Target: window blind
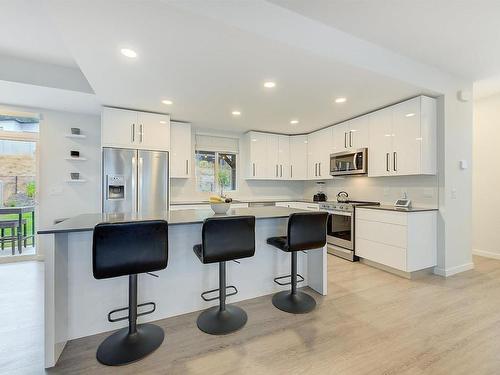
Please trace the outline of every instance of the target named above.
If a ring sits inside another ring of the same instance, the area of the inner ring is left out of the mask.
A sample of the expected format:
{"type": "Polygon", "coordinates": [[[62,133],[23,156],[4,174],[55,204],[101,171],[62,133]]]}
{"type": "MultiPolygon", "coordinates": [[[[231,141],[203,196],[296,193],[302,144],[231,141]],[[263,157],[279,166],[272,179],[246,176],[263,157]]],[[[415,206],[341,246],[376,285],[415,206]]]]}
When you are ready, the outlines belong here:
{"type": "Polygon", "coordinates": [[[239,138],[233,138],[229,137],[217,136],[202,134],[196,134],[195,138],[196,146],[196,150],[205,151],[216,151],[225,152],[238,153],[239,149],[239,138]]]}

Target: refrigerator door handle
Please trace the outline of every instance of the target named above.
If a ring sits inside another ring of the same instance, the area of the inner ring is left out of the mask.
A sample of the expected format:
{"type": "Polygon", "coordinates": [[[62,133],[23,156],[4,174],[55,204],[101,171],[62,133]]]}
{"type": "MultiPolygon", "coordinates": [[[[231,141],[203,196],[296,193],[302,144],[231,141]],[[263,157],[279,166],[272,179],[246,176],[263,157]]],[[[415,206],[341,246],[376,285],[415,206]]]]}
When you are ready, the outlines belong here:
{"type": "Polygon", "coordinates": [[[138,161],[138,175],[137,179],[138,185],[138,199],[137,210],[140,214],[141,213],[142,209],[142,200],[143,180],[143,158],[139,156],[138,161]]]}
{"type": "Polygon", "coordinates": [[[132,176],[131,187],[132,193],[131,191],[132,197],[132,207],[133,211],[136,211],[137,205],[137,156],[133,156],[132,159],[132,176]]]}

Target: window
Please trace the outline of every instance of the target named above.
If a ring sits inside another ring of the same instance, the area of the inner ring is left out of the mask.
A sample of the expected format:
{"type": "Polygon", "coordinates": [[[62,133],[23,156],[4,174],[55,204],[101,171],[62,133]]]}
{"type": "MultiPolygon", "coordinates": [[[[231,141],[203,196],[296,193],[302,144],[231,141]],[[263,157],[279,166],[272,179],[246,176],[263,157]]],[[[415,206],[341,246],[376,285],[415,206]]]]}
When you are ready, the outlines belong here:
{"type": "Polygon", "coordinates": [[[196,170],[197,190],[203,192],[221,192],[221,187],[217,180],[218,175],[220,180],[224,182],[222,188],[223,192],[236,191],[236,154],[227,152],[206,151],[196,150],[196,170]]]}

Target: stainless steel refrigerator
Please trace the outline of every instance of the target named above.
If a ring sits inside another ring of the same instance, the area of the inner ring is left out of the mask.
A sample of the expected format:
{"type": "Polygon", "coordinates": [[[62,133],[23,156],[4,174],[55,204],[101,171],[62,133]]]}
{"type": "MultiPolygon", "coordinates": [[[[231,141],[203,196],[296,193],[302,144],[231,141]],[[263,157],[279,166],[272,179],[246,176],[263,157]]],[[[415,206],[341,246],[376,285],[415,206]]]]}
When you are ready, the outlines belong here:
{"type": "Polygon", "coordinates": [[[168,210],[169,182],[169,152],[142,150],[111,148],[103,148],[103,158],[102,181],[103,186],[102,209],[104,213],[125,213],[129,212],[150,213],[168,210]]]}

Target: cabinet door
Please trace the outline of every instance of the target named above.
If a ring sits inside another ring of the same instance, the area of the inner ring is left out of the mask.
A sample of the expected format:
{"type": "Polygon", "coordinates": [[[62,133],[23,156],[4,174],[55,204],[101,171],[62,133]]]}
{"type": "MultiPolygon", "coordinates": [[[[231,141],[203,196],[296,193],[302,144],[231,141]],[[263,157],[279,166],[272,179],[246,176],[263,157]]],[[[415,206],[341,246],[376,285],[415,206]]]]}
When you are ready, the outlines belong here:
{"type": "Polygon", "coordinates": [[[139,125],[138,123],[137,112],[133,111],[104,107],[102,112],[101,123],[101,142],[103,147],[137,148],[136,144],[138,143],[139,125]]]}
{"type": "Polygon", "coordinates": [[[289,173],[290,179],[295,180],[307,180],[307,135],[300,135],[298,136],[290,136],[290,167],[289,173]]]}
{"type": "Polygon", "coordinates": [[[139,134],[138,133],[139,141],[137,148],[142,149],[164,151],[169,151],[170,147],[170,119],[168,115],[156,114],[152,113],[138,112],[139,134]]]}
{"type": "Polygon", "coordinates": [[[318,158],[319,154],[318,151],[321,144],[319,137],[318,132],[314,132],[307,135],[307,158],[308,168],[307,175],[309,180],[314,180],[319,178],[318,173],[318,158]]]}
{"type": "Polygon", "coordinates": [[[171,139],[170,162],[170,176],[173,178],[189,178],[191,174],[192,162],[193,158],[192,153],[191,124],[183,123],[179,123],[171,122],[171,139]]]}
{"type": "Polygon", "coordinates": [[[393,141],[392,166],[392,171],[397,175],[403,175],[420,174],[421,170],[421,140],[422,142],[420,127],[420,97],[418,97],[393,106],[393,141]]]}
{"type": "Polygon", "coordinates": [[[255,132],[249,132],[249,138],[250,142],[249,149],[250,154],[249,159],[250,164],[249,169],[248,178],[267,178],[267,162],[266,160],[267,134],[255,132]]]}
{"type": "Polygon", "coordinates": [[[330,174],[330,156],[332,152],[332,127],[328,127],[330,128],[323,129],[318,132],[319,141],[318,158],[318,175],[320,179],[331,179],[332,177],[330,174]]]}
{"type": "Polygon", "coordinates": [[[349,146],[349,122],[345,122],[340,124],[335,125],[332,129],[332,153],[336,153],[345,151],[349,146]]]}
{"type": "Polygon", "coordinates": [[[278,139],[278,151],[279,173],[279,179],[290,179],[290,137],[285,135],[280,135],[278,139]]]}
{"type": "Polygon", "coordinates": [[[355,149],[365,148],[369,147],[369,116],[362,116],[349,121],[349,131],[347,139],[347,142],[350,148],[355,149]]]}
{"type": "Polygon", "coordinates": [[[280,174],[279,173],[280,169],[279,168],[279,158],[278,154],[279,148],[279,136],[272,134],[267,134],[266,155],[266,164],[267,170],[266,177],[273,179],[279,179],[280,174]]]}
{"type": "Polygon", "coordinates": [[[368,161],[369,165],[368,170],[368,177],[387,176],[392,174],[392,140],[393,136],[392,127],[392,108],[386,108],[369,115],[369,138],[368,161]]]}

